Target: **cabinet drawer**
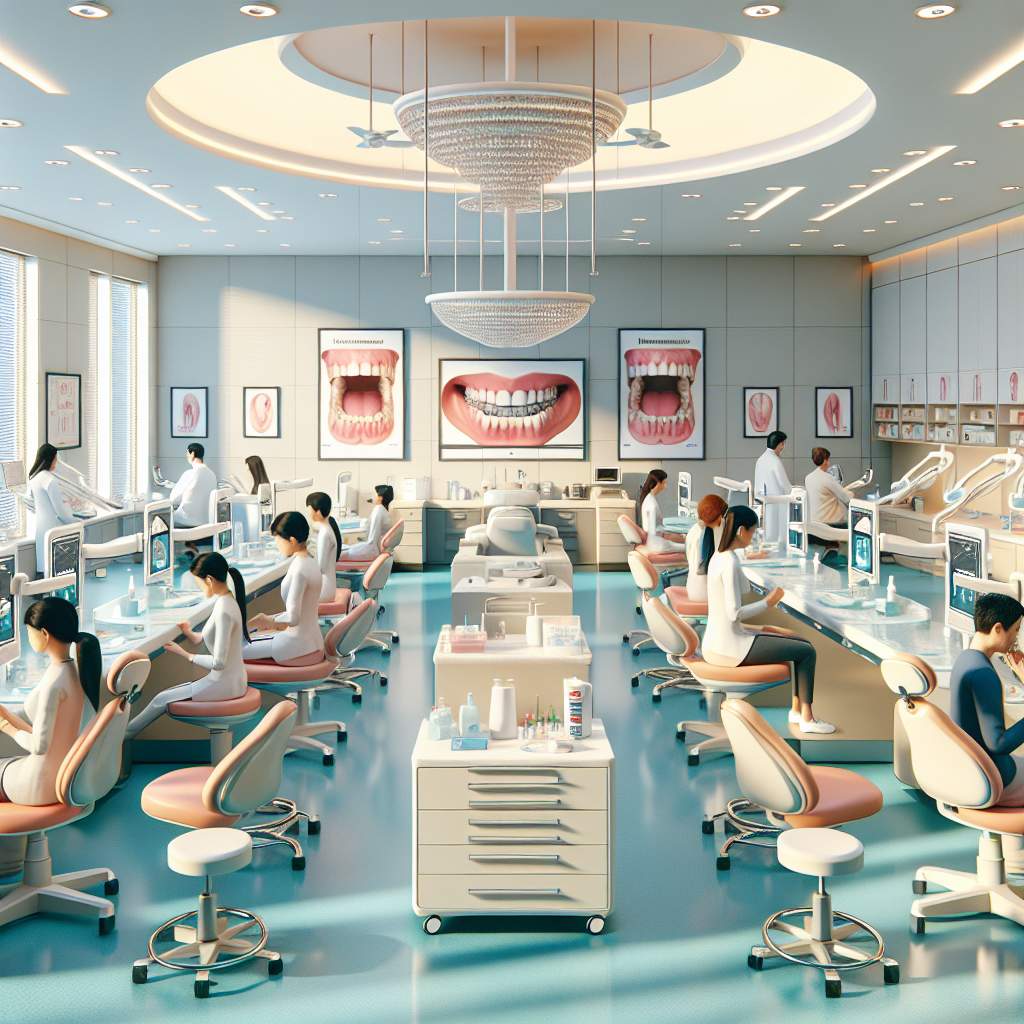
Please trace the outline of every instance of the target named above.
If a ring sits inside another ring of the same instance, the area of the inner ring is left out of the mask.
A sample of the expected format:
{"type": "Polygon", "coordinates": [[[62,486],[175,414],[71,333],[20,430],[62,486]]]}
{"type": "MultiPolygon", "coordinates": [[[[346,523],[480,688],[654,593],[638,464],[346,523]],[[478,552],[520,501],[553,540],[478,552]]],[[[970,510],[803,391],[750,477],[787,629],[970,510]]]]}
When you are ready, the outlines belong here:
{"type": "Polygon", "coordinates": [[[422,521],[413,522],[405,521],[403,529],[403,539],[413,537],[418,538],[422,536],[423,530],[422,521]]]}
{"type": "Polygon", "coordinates": [[[616,537],[625,542],[621,531],[616,520],[607,521],[602,519],[599,525],[599,531],[602,538],[607,537],[616,537]]]}
{"type": "Polygon", "coordinates": [[[423,553],[421,545],[410,546],[402,545],[395,549],[395,561],[398,563],[406,563],[421,564],[423,561],[423,553]]]}
{"type": "Polygon", "coordinates": [[[433,768],[418,768],[418,785],[417,806],[422,809],[507,808],[606,810],[608,805],[608,774],[605,768],[540,768],[518,769],[497,767],[493,769],[433,768]]]}
{"type": "Polygon", "coordinates": [[[573,846],[566,844],[525,849],[518,845],[482,845],[452,846],[433,845],[421,846],[418,851],[418,873],[422,875],[436,875],[551,874],[603,875],[608,873],[608,847],[603,845],[573,846]]]}
{"type": "Polygon", "coordinates": [[[546,509],[541,510],[541,522],[555,527],[560,531],[564,529],[576,530],[578,512],[574,510],[546,509]]]}
{"type": "Polygon", "coordinates": [[[392,510],[396,517],[405,520],[406,526],[407,531],[411,523],[421,523],[423,519],[423,507],[412,507],[392,506],[392,510]]]}
{"type": "Polygon", "coordinates": [[[481,913],[529,912],[575,913],[607,911],[609,904],[609,888],[607,875],[528,874],[507,873],[491,875],[434,875],[420,874],[417,878],[417,903],[420,908],[439,912],[474,911],[481,913]]]}
{"type": "Polygon", "coordinates": [[[601,845],[609,842],[608,813],[603,810],[529,811],[474,809],[470,810],[419,810],[417,840],[420,845],[463,845],[487,840],[497,843],[514,839],[517,847],[548,845],[555,838],[560,845],[601,845]]]}

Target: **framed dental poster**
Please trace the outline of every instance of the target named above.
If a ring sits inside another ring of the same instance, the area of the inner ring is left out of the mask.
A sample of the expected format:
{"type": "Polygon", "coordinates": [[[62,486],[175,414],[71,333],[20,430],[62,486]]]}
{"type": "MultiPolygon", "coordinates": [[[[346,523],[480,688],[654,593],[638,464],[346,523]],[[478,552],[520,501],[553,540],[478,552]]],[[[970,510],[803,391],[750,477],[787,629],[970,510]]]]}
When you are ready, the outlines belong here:
{"type": "Polygon", "coordinates": [[[170,437],[175,438],[208,438],[208,389],[204,386],[199,387],[170,387],[170,437]]]}
{"type": "Polygon", "coordinates": [[[46,410],[46,441],[59,450],[75,449],[81,447],[81,422],[82,418],[81,397],[81,375],[68,373],[55,373],[47,372],[45,376],[46,410]]]}
{"type": "Polygon", "coordinates": [[[620,460],[700,460],[705,458],[705,381],[704,358],[705,333],[704,329],[619,329],[618,444],[620,460]]]}
{"type": "Polygon", "coordinates": [[[494,460],[507,459],[584,460],[586,443],[585,386],[585,361],[581,359],[483,359],[439,359],[439,458],[443,460],[494,460]]]}
{"type": "Polygon", "coordinates": [[[318,456],[320,460],[402,460],[405,456],[406,357],[404,329],[343,329],[321,328],[318,332],[319,359],[318,418],[318,456]]]}
{"type": "Polygon", "coordinates": [[[819,387],[815,388],[816,404],[816,438],[848,438],[853,436],[853,416],[852,412],[853,388],[845,385],[845,387],[819,387]]]}
{"type": "Polygon", "coordinates": [[[779,387],[743,387],[744,438],[766,437],[778,428],[779,416],[778,408],[779,398],[779,387]]]}
{"type": "Polygon", "coordinates": [[[281,387],[243,387],[243,437],[248,438],[281,438],[280,410],[281,387]]]}

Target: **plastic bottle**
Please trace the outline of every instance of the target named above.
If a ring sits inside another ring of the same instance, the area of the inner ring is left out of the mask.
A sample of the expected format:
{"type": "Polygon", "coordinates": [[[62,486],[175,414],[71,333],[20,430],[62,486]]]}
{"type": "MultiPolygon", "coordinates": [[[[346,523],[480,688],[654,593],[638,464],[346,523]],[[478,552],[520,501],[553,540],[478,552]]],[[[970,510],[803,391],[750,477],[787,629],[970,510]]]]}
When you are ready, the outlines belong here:
{"type": "Polygon", "coordinates": [[[480,716],[479,709],[475,704],[472,692],[467,692],[466,704],[460,705],[459,716],[459,732],[461,736],[480,735],[480,716]]]}

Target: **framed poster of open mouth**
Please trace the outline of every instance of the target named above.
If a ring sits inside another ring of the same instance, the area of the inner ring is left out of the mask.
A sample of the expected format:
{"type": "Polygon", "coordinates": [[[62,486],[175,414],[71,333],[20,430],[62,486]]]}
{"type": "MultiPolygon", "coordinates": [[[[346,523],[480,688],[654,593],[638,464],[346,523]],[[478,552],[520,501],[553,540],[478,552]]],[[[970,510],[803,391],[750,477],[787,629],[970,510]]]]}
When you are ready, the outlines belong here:
{"type": "Polygon", "coordinates": [[[619,329],[619,460],[700,460],[705,458],[705,383],[704,360],[705,331],[701,329],[619,329]]]}
{"type": "Polygon", "coordinates": [[[439,456],[441,460],[485,460],[534,458],[561,460],[583,460],[585,456],[585,362],[581,359],[440,359],[439,364],[439,456]]]}
{"type": "Polygon", "coordinates": [[[319,355],[319,459],[402,460],[405,456],[405,329],[335,329],[321,328],[318,333],[319,355]]]}

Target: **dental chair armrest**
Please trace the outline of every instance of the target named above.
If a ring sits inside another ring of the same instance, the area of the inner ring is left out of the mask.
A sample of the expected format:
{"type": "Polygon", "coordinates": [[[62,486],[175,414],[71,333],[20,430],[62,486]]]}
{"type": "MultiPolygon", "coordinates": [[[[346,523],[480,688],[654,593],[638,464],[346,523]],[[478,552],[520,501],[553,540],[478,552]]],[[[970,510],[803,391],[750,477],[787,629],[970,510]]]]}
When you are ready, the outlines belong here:
{"type": "Polygon", "coordinates": [[[900,536],[881,533],[879,537],[879,551],[911,557],[925,559],[946,559],[946,546],[944,542],[923,542],[911,540],[900,536]]]}
{"type": "Polygon", "coordinates": [[[561,538],[557,537],[548,537],[544,539],[543,547],[543,551],[540,552],[541,554],[564,550],[564,544],[561,538]]]}
{"type": "Polygon", "coordinates": [[[809,535],[828,541],[846,542],[848,538],[848,532],[846,528],[839,528],[823,523],[811,521],[807,525],[807,531],[809,535]]]}
{"type": "Polygon", "coordinates": [[[557,528],[548,524],[542,524],[538,523],[536,527],[536,532],[538,537],[553,538],[558,538],[558,533],[557,528]]]}

